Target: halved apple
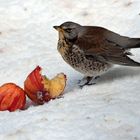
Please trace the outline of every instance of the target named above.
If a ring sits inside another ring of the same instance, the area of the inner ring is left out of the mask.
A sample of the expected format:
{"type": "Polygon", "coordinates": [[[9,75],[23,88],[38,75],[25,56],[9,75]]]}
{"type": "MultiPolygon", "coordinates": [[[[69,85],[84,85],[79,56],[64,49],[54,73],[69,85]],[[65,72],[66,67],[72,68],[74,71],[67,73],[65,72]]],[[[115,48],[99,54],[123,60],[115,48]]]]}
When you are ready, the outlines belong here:
{"type": "Polygon", "coordinates": [[[1,86],[0,87],[0,111],[8,110],[10,111],[14,111],[18,109],[24,109],[25,104],[26,100],[26,98],[24,90],[15,84],[13,83],[7,83],[1,86]]]}
{"type": "Polygon", "coordinates": [[[58,74],[57,76],[50,80],[45,76],[44,77],[41,73],[42,68],[39,66],[37,66],[27,77],[24,83],[24,89],[28,97],[33,101],[38,104],[44,104],[42,103],[47,102],[52,99],[56,98],[62,94],[65,88],[66,84],[66,75],[65,75],[62,73],[58,74]]]}

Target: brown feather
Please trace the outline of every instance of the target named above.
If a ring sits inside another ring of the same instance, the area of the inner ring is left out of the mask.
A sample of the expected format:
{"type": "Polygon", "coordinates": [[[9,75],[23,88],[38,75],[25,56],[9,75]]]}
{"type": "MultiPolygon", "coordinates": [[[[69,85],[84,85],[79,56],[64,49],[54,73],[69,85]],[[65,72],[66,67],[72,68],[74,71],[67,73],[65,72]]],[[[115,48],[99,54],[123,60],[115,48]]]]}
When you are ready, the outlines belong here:
{"type": "MultiPolygon", "coordinates": [[[[108,32],[108,30],[100,27],[95,27],[85,26],[85,30],[82,35],[78,37],[76,42],[75,43],[85,54],[86,55],[92,56],[97,59],[101,61],[105,61],[109,63],[124,65],[135,66],[140,66],[140,64],[134,61],[127,56],[129,53],[124,49],[125,48],[119,45],[122,45],[124,43],[124,45],[127,44],[128,37],[124,37],[124,41],[121,39],[122,42],[118,43],[116,42],[110,41],[107,39],[106,32],[108,32]]],[[[120,36],[116,34],[114,35],[119,38],[120,36]]],[[[111,30],[110,33],[111,34],[112,34],[111,30]]],[[[108,35],[109,37],[109,32],[108,35]]],[[[111,37],[110,38],[111,40],[111,37]]]]}

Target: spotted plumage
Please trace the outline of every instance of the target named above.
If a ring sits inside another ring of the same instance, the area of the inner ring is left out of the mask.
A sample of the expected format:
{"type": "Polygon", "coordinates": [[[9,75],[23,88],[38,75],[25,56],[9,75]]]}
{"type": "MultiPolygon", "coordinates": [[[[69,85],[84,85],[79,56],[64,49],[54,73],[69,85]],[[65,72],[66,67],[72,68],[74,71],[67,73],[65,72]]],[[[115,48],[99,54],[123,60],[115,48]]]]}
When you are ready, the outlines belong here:
{"type": "Polygon", "coordinates": [[[70,44],[67,44],[65,40],[61,41],[59,39],[58,44],[58,50],[60,53],[65,62],[69,64],[71,66],[76,70],[85,75],[85,76],[89,76],[93,77],[92,76],[96,77],[96,76],[100,75],[106,71],[111,67],[111,64],[105,63],[103,63],[95,59],[86,57],[84,54],[84,52],[80,50],[78,46],[70,44]]]}

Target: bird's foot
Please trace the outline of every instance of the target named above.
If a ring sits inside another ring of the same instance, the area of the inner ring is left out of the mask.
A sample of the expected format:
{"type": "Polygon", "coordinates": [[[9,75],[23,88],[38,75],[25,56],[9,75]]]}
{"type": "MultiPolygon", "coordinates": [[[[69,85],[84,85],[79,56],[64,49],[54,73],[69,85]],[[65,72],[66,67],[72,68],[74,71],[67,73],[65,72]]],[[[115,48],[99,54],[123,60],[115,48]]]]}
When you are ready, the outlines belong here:
{"type": "Polygon", "coordinates": [[[96,84],[96,80],[100,77],[98,76],[94,77],[84,77],[83,79],[79,80],[78,84],[80,88],[82,88],[87,85],[90,86],[91,85],[95,85],[96,84]]]}

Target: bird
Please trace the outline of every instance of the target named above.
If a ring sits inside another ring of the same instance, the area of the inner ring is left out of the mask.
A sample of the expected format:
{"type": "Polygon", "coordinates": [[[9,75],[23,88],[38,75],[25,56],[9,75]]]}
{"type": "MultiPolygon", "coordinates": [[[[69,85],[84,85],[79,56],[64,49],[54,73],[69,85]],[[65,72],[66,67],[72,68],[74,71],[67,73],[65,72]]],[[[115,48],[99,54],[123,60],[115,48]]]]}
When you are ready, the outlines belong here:
{"type": "Polygon", "coordinates": [[[97,26],[84,26],[77,23],[71,21],[67,21],[58,26],[53,26],[58,32],[59,39],[58,40],[57,49],[66,63],[67,63],[77,71],[83,74],[84,78],[79,82],[79,86],[84,87],[82,86],[95,84],[94,80],[95,80],[103,74],[107,72],[109,70],[115,65],[131,66],[135,67],[139,67],[140,63],[135,61],[129,57],[133,54],[129,50],[135,48],[140,48],[140,38],[132,38],[125,36],[123,36],[110,30],[103,27],[97,26]]]}

